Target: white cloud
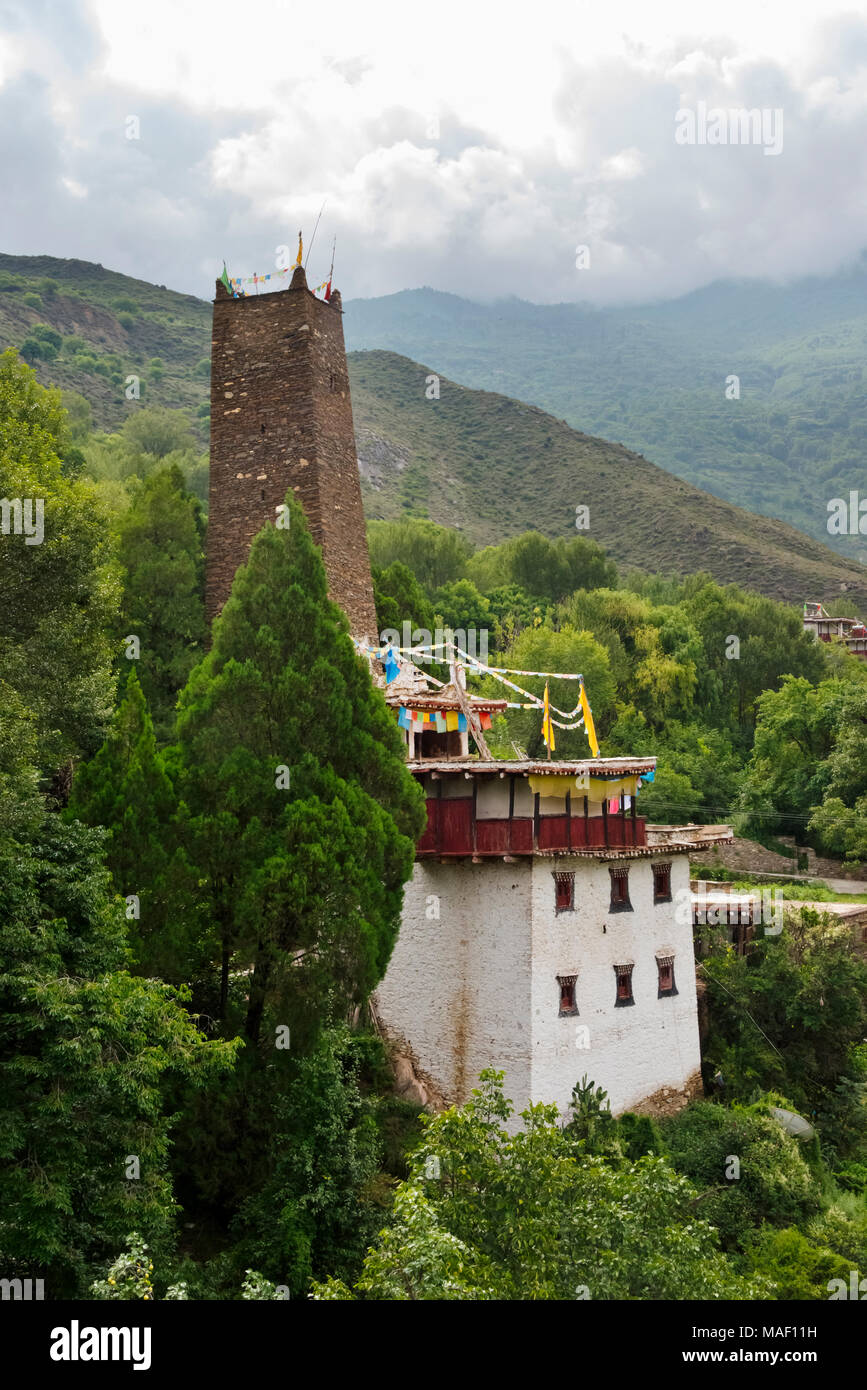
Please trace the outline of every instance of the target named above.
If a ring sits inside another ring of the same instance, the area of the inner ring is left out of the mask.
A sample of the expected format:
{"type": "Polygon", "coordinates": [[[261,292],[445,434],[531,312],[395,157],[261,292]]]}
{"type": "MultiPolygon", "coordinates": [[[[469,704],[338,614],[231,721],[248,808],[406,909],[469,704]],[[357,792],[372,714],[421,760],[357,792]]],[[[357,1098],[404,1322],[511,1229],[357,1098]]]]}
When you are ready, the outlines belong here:
{"type": "Polygon", "coordinates": [[[722,276],[783,276],[836,269],[863,249],[867,126],[867,0],[816,23],[783,0],[732,0],[698,25],[693,2],[541,0],[535,6],[500,10],[443,0],[429,11],[392,2],[361,6],[340,0],[323,13],[254,0],[239,8],[150,0],[146,8],[94,0],[90,7],[31,0],[0,10],[0,130],[6,194],[0,220],[2,246],[86,258],[192,292],[210,294],[212,270],[224,254],[238,274],[272,268],[276,245],[293,241],[300,224],[308,237],[323,200],[327,200],[310,270],[317,278],[338,235],[338,281],[345,295],[384,293],[424,283],[478,298],[518,292],[524,298],[605,301],[672,296],[722,276]],[[784,151],[771,160],[757,147],[681,146],[674,141],[675,111],[699,103],[784,109],[784,151]],[[591,270],[575,271],[575,246],[591,246],[591,270]],[[124,121],[131,112],[141,119],[140,140],[124,139],[124,121]],[[436,139],[427,136],[432,115],[440,122],[436,139]]]}

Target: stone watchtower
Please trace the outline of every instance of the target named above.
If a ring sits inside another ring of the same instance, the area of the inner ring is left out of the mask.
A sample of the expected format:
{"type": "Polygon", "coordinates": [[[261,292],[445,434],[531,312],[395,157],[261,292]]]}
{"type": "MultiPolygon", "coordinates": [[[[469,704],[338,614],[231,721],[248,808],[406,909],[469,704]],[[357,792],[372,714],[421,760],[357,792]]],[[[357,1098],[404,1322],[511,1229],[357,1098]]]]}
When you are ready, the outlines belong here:
{"type": "Polygon", "coordinates": [[[339,291],[324,302],[308,290],[304,269],[298,265],[287,290],[255,296],[233,298],[217,280],[212,332],[210,486],[207,557],[206,605],[209,622],[216,617],[229,595],[236,569],[246,561],[251,541],[266,522],[273,523],[290,487],[302,505],[314,540],[322,549],[330,596],[347,614],[353,636],[377,641],[377,628],[360,488],[339,291]]]}

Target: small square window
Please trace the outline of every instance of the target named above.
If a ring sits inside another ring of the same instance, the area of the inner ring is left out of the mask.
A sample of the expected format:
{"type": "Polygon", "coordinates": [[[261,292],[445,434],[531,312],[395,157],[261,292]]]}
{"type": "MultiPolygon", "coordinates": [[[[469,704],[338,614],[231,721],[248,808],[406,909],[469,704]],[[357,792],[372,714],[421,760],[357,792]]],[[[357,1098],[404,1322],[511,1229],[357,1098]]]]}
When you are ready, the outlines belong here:
{"type": "Polygon", "coordinates": [[[574,910],[574,872],[558,872],[554,874],[555,884],[555,913],[574,910]]]}
{"type": "Polygon", "coordinates": [[[577,975],[557,975],[560,996],[559,1011],[559,1017],[578,1015],[578,1011],[575,994],[577,975]]]}
{"type": "Polygon", "coordinates": [[[658,978],[658,998],[677,995],[678,991],[676,987],[674,973],[674,955],[667,956],[657,956],[658,978]]]}
{"type": "Polygon", "coordinates": [[[629,1006],[635,1003],[632,990],[632,972],[634,967],[633,963],[614,965],[617,986],[616,991],[615,1007],[629,1006]]]}
{"type": "Polygon", "coordinates": [[[653,866],[654,886],[654,903],[658,903],[671,901],[671,863],[657,863],[653,866]]]}
{"type": "Polygon", "coordinates": [[[629,896],[628,867],[619,867],[609,869],[611,885],[610,911],[633,911],[629,896]]]}

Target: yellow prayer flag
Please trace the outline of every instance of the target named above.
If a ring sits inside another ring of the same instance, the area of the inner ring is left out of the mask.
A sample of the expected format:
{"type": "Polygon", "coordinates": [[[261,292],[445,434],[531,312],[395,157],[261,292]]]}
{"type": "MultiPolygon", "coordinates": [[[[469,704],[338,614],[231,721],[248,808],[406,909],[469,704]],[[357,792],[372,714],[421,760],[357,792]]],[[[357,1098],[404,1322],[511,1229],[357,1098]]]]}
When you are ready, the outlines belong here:
{"type": "Polygon", "coordinates": [[[458,711],[446,711],[445,715],[446,719],[446,725],[449,732],[457,731],[459,727],[458,711]]]}
{"type": "Polygon", "coordinates": [[[302,234],[299,230],[299,243],[298,252],[295,265],[299,267],[302,263],[303,245],[302,234]]]}
{"type": "Polygon", "coordinates": [[[580,703],[584,717],[585,729],[590,745],[591,751],[594,757],[599,756],[600,751],[592,715],[583,681],[580,684],[580,703]]]}
{"type": "Polygon", "coordinates": [[[549,706],[549,690],[547,681],[544,694],[543,711],[542,736],[550,751],[554,752],[556,746],[555,741],[554,728],[551,720],[549,706]]]}

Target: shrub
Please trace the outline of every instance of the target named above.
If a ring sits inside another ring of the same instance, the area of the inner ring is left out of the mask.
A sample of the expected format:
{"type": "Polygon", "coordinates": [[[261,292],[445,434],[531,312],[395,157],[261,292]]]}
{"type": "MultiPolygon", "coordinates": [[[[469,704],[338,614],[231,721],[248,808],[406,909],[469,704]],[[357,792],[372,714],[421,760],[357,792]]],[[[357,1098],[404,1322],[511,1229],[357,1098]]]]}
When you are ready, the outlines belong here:
{"type": "Polygon", "coordinates": [[[128,331],[133,328],[135,321],[134,316],[128,312],[122,312],[117,315],[117,319],[119,323],[124,329],[128,331]]]}
{"type": "Polygon", "coordinates": [[[851,1265],[849,1260],[824,1246],[813,1243],[797,1229],[787,1228],[780,1230],[766,1226],[748,1241],[746,1256],[750,1273],[764,1276],[774,1284],[776,1298],[780,1300],[827,1300],[829,1296],[829,1282],[833,1279],[842,1279],[848,1288],[851,1265]]]}
{"type": "Polygon", "coordinates": [[[697,1209],[699,1216],[718,1227],[723,1244],[730,1249],[740,1244],[750,1229],[765,1223],[782,1226],[800,1222],[819,1208],[819,1197],[797,1143],[771,1117],[737,1105],[730,1107],[703,1101],[691,1105],[667,1123],[664,1133],[671,1164],[693,1180],[703,1194],[697,1209]],[[738,1159],[737,1171],[731,1159],[738,1159]]]}
{"type": "Polygon", "coordinates": [[[55,350],[54,356],[60,351],[63,341],[62,335],[48,324],[37,324],[32,326],[30,331],[32,336],[42,342],[51,345],[55,350]]]}
{"type": "Polygon", "coordinates": [[[38,294],[34,292],[29,292],[25,294],[23,302],[30,307],[37,308],[42,307],[42,297],[38,294]]]}
{"type": "Polygon", "coordinates": [[[626,1112],[618,1117],[619,1138],[626,1157],[635,1162],[646,1154],[663,1155],[664,1149],[661,1134],[655,1121],[649,1116],[626,1112]]]}

